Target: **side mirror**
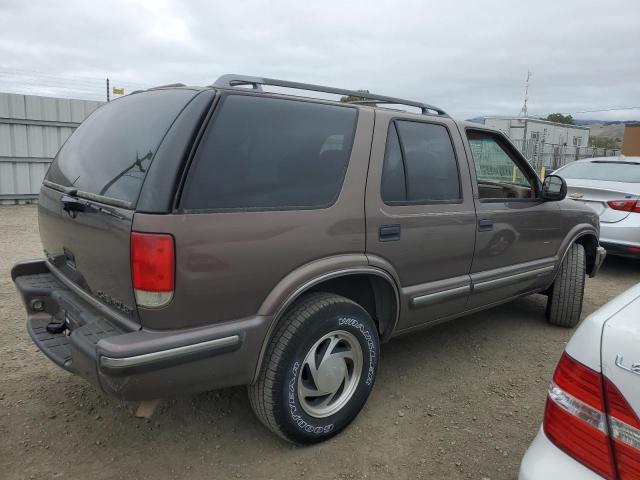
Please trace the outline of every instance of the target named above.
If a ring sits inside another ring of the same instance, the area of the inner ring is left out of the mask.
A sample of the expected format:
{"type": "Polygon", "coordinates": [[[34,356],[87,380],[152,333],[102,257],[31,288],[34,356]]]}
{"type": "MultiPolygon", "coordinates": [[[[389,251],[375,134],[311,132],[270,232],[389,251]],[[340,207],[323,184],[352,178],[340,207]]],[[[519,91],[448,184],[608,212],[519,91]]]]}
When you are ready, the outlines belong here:
{"type": "Polygon", "coordinates": [[[542,189],[542,199],[545,201],[557,201],[562,200],[566,197],[567,193],[567,185],[565,180],[561,177],[557,175],[549,175],[544,178],[542,189]]]}

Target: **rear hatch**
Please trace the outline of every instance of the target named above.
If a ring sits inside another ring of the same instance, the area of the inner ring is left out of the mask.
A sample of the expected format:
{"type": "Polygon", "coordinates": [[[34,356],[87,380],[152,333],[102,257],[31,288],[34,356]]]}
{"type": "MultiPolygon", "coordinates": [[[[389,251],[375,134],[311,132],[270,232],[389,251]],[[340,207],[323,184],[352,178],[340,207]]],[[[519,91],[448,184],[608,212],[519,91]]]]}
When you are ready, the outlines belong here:
{"type": "Polygon", "coordinates": [[[124,314],[129,319],[138,323],[130,268],[130,236],[135,208],[146,174],[165,135],[180,112],[197,92],[186,89],[159,89],[133,94],[106,104],[95,111],[71,136],[59,151],[45,178],[39,200],[39,228],[45,254],[59,274],[107,306],[120,316],[124,314]]]}
{"type": "Polygon", "coordinates": [[[600,217],[600,223],[614,223],[625,219],[631,212],[623,210],[611,208],[608,202],[615,201],[628,201],[640,199],[640,163],[623,159],[611,161],[594,159],[587,161],[581,161],[570,164],[557,171],[557,174],[561,176],[566,180],[568,188],[568,197],[578,202],[583,203],[595,210],[600,217]]]}

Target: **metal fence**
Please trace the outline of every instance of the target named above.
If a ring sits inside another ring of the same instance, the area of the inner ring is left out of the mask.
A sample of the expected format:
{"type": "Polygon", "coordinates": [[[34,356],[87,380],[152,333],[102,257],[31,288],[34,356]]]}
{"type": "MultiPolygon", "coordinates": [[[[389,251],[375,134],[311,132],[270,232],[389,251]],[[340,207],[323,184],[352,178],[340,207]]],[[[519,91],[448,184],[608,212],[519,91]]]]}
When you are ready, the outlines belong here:
{"type": "Polygon", "coordinates": [[[620,155],[620,150],[581,146],[573,146],[544,143],[533,140],[512,140],[512,142],[523,154],[535,169],[539,172],[543,167],[547,170],[555,170],[573,161],[584,158],[615,156],[620,155]]]}
{"type": "Polygon", "coordinates": [[[32,201],[37,198],[42,181],[50,163],[60,147],[77,126],[103,102],[93,101],[66,99],[4,93],[0,93],[0,203],[16,203],[32,201]]]}

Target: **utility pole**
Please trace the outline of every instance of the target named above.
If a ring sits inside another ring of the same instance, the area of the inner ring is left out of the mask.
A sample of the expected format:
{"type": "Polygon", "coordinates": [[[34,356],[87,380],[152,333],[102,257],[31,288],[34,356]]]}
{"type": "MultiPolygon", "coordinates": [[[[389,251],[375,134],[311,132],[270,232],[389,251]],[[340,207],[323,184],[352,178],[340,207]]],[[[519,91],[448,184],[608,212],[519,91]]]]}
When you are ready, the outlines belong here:
{"type": "Polygon", "coordinates": [[[107,102],[111,101],[110,100],[110,82],[108,76],[106,79],[106,92],[107,102]]]}
{"type": "Polygon", "coordinates": [[[525,88],[524,103],[522,108],[520,112],[520,116],[522,116],[526,118],[528,115],[527,105],[528,99],[528,95],[529,81],[532,74],[532,72],[528,70],[526,79],[525,84],[525,88]]]}

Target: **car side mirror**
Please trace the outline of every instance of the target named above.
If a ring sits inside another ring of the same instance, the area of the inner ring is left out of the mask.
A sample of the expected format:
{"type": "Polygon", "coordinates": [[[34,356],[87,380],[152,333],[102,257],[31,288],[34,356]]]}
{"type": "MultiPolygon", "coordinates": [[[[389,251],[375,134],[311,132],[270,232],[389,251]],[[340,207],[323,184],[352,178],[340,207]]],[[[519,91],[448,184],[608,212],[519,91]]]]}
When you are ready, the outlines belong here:
{"type": "Polygon", "coordinates": [[[549,175],[544,178],[542,189],[542,199],[545,201],[558,201],[562,200],[566,197],[567,193],[567,185],[565,180],[561,177],[557,175],[549,175]]]}

